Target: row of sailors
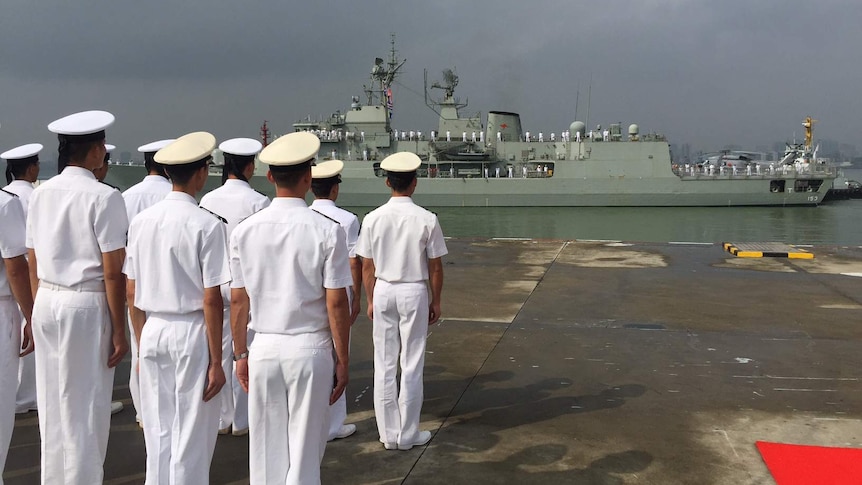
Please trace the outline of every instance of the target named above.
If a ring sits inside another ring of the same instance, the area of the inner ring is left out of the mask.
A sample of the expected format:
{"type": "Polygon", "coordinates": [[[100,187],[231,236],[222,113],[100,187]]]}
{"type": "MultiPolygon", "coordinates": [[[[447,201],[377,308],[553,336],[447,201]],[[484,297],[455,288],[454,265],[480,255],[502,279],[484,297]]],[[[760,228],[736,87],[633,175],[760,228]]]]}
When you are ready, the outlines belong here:
{"type": "MultiPolygon", "coordinates": [[[[421,141],[425,139],[422,131],[407,130],[401,131],[394,129],[391,134],[391,139],[397,141],[421,141]]],[[[461,143],[485,143],[484,131],[474,131],[470,132],[462,131],[460,138],[461,143]]],[[[431,130],[430,135],[430,141],[442,141],[451,142],[456,139],[457,135],[449,131],[439,135],[435,130],[431,130]]],[[[545,136],[543,132],[539,132],[536,136],[527,131],[521,141],[530,142],[545,142],[545,136]]],[[[567,142],[571,141],[571,133],[568,129],[560,133],[559,141],[563,142],[567,142]]],[[[547,141],[554,142],[558,141],[556,133],[550,133],[547,141]]],[[[610,132],[606,129],[602,135],[604,141],[609,141],[610,132]]],[[[504,134],[497,130],[496,135],[497,141],[503,141],[504,134]]],[[[361,130],[359,138],[361,142],[366,142],[366,137],[365,132],[361,130]]],[[[591,140],[600,135],[590,131],[587,136],[591,140]]],[[[581,133],[576,131],[575,138],[576,142],[581,142],[581,133]]],[[[340,131],[337,138],[341,140],[340,131]]],[[[336,138],[321,138],[326,139],[336,139],[336,138]]]]}
{"type": "MultiPolygon", "coordinates": [[[[335,206],[343,163],[335,160],[312,166],[321,144],[316,135],[302,131],[281,137],[264,149],[256,140],[239,138],[218,145],[225,155],[223,186],[194,201],[207,179],[216,139],[210,133],[198,132],[141,146],[149,175],[123,193],[97,181],[94,171],[102,169],[107,152],[104,140],[115,116],[103,111],[87,111],[62,118],[47,126],[59,139],[60,173],[34,190],[28,177],[42,147],[34,144],[2,153],[14,178],[30,185],[26,198],[0,191],[0,257],[0,325],[17,329],[23,318],[23,337],[3,340],[0,350],[0,387],[14,390],[18,356],[32,351],[36,361],[42,483],[102,483],[114,369],[128,350],[125,329],[127,300],[133,359],[130,386],[146,442],[146,483],[206,484],[218,432],[249,433],[250,483],[320,483],[320,468],[326,441],[351,435],[356,427],[345,422],[350,327],[360,312],[361,285],[365,285],[368,317],[373,321],[374,359],[374,406],[380,442],[386,450],[406,450],[428,443],[432,433],[419,429],[427,329],[441,317],[442,260],[447,251],[436,215],[412,203],[420,160],[414,153],[395,153],[382,161],[393,196],[388,203],[366,215],[361,232],[356,216],[335,206]],[[268,177],[277,189],[272,201],[248,185],[256,156],[269,167],[268,177]],[[307,207],[304,197],[309,188],[316,195],[313,205],[307,207]],[[395,378],[400,361],[402,386],[399,391],[395,378]]],[[[0,470],[4,466],[14,422],[15,393],[4,392],[0,398],[0,470]]]]}
{"type": "MultiPolygon", "coordinates": [[[[425,139],[422,131],[407,130],[401,131],[394,129],[391,133],[391,139],[395,141],[421,141],[425,139]]],[[[339,130],[311,130],[312,133],[322,140],[329,141],[341,141],[343,137],[343,132],[339,130]]],[[[461,143],[485,143],[484,131],[474,131],[470,132],[462,131],[460,139],[461,143]]],[[[600,131],[590,130],[586,135],[587,139],[593,141],[610,141],[610,130],[600,131]]],[[[458,136],[447,130],[444,134],[439,134],[434,130],[430,131],[430,140],[452,142],[458,136]]],[[[542,143],[546,141],[544,133],[540,131],[536,136],[527,130],[520,141],[542,143]]],[[[569,143],[572,139],[570,130],[566,130],[560,133],[559,141],[569,143]]],[[[556,133],[551,132],[548,138],[549,143],[558,141],[556,133]]],[[[582,142],[582,137],[580,131],[576,131],[574,137],[575,142],[582,142]]],[[[366,133],[362,130],[359,134],[359,141],[363,143],[366,141],[366,133]]],[[[503,132],[497,131],[496,136],[498,142],[502,142],[504,137],[503,132]]]]}
{"type": "Polygon", "coordinates": [[[319,139],[327,141],[342,141],[344,137],[344,134],[343,130],[334,130],[336,129],[328,130],[322,130],[319,129],[315,130],[310,130],[310,132],[316,135],[319,139]]]}
{"type": "MultiPolygon", "coordinates": [[[[747,176],[768,174],[769,175],[774,175],[778,173],[786,175],[794,171],[801,173],[809,172],[810,167],[808,163],[797,162],[793,165],[785,164],[777,168],[775,163],[770,163],[766,168],[761,164],[754,164],[750,163],[745,165],[744,172],[747,176]]],[[[690,175],[705,174],[710,176],[715,175],[723,175],[729,173],[735,176],[739,174],[741,170],[738,165],[730,164],[717,166],[713,164],[701,165],[687,163],[682,166],[684,175],[690,175]]],[[[679,172],[679,166],[674,165],[674,172],[679,172]]]]}
{"type": "MultiPolygon", "coordinates": [[[[549,172],[549,166],[540,164],[535,166],[535,169],[531,171],[527,165],[523,165],[521,170],[523,178],[527,178],[532,173],[534,177],[550,177],[553,173],[553,168],[551,168],[549,172]]],[[[514,169],[510,164],[507,168],[506,178],[514,178],[514,169]]],[[[494,178],[501,178],[501,169],[498,165],[494,170],[494,178]]],[[[486,166],[483,170],[485,180],[486,179],[490,178],[490,169],[486,166]]],[[[449,173],[450,178],[455,178],[455,171],[454,166],[450,166],[449,173]]]]}

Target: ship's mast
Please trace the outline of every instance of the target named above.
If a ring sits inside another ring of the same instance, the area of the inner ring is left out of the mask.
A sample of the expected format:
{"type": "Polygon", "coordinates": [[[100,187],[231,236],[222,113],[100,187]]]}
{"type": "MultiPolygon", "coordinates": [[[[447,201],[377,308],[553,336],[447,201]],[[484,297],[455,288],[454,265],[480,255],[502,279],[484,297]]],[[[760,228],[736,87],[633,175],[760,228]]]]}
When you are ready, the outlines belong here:
{"type": "Polygon", "coordinates": [[[260,137],[263,147],[267,146],[270,139],[270,133],[267,124],[267,120],[264,120],[263,124],[260,128],[260,137]]]}
{"type": "Polygon", "coordinates": [[[815,120],[808,116],[802,124],[805,129],[805,147],[808,151],[811,148],[813,140],[813,125],[819,120],[815,120]]]}
{"type": "Polygon", "coordinates": [[[395,34],[391,33],[391,43],[390,56],[386,66],[384,66],[384,60],[379,57],[375,59],[375,64],[371,72],[371,85],[363,87],[367,97],[367,105],[377,105],[386,106],[391,110],[392,109],[391,86],[398,74],[399,69],[404,65],[406,59],[399,61],[397,57],[397,52],[395,46],[395,34]]]}

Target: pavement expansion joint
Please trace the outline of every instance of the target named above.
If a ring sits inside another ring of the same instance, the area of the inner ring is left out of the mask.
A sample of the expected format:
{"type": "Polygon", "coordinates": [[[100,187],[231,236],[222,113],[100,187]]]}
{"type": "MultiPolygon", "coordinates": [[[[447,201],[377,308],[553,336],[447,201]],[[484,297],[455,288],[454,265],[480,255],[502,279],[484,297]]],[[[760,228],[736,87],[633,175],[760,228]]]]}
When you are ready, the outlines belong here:
{"type": "Polygon", "coordinates": [[[782,243],[772,242],[738,243],[725,242],[723,245],[724,249],[735,256],[743,258],[757,258],[770,257],[794,259],[814,259],[814,254],[794,246],[782,243]]]}

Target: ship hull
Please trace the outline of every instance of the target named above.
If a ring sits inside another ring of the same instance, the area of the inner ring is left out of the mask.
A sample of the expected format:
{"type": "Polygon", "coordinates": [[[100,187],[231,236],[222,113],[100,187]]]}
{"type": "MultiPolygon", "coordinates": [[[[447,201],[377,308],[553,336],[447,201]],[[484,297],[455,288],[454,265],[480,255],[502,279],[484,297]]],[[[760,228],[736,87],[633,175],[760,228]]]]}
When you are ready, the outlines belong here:
{"type": "MultiPolygon", "coordinates": [[[[633,173],[625,163],[591,160],[563,160],[555,163],[553,173],[547,176],[508,178],[505,170],[498,179],[495,171],[489,171],[490,177],[445,177],[445,171],[437,172],[436,177],[421,176],[414,198],[420,204],[433,207],[563,207],[630,207],[653,206],[669,207],[750,206],[815,206],[822,201],[829,184],[825,183],[816,190],[793,190],[797,181],[824,180],[822,176],[735,175],[730,173],[712,175],[678,176],[667,166],[633,173]],[[786,191],[774,192],[774,181],[783,181],[786,191]]],[[[384,178],[374,173],[371,162],[347,161],[343,173],[338,204],[346,206],[373,207],[384,203],[390,195],[384,178]]],[[[135,166],[113,166],[106,181],[124,190],[144,177],[144,168],[135,166]]],[[[255,189],[269,196],[274,196],[274,189],[265,176],[265,167],[259,167],[250,182],[255,189]]],[[[204,191],[220,186],[220,176],[211,174],[204,191]]]]}

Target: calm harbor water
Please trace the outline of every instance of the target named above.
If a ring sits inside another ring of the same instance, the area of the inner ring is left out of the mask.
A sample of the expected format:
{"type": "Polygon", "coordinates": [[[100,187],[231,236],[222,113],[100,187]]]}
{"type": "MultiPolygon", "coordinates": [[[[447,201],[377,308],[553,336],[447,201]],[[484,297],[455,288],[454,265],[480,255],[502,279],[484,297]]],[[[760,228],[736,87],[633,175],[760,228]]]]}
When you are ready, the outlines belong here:
{"type": "MultiPolygon", "coordinates": [[[[676,241],[717,243],[726,242],[781,242],[795,244],[862,245],[862,200],[837,200],[815,207],[779,207],[663,208],[655,207],[633,208],[499,208],[468,207],[464,208],[430,208],[437,213],[445,235],[452,237],[514,237],[568,239],[606,239],[636,242],[663,242],[676,241]]],[[[848,178],[862,180],[862,170],[845,170],[848,178]]],[[[350,209],[362,216],[372,209],[363,207],[350,209]]]]}

